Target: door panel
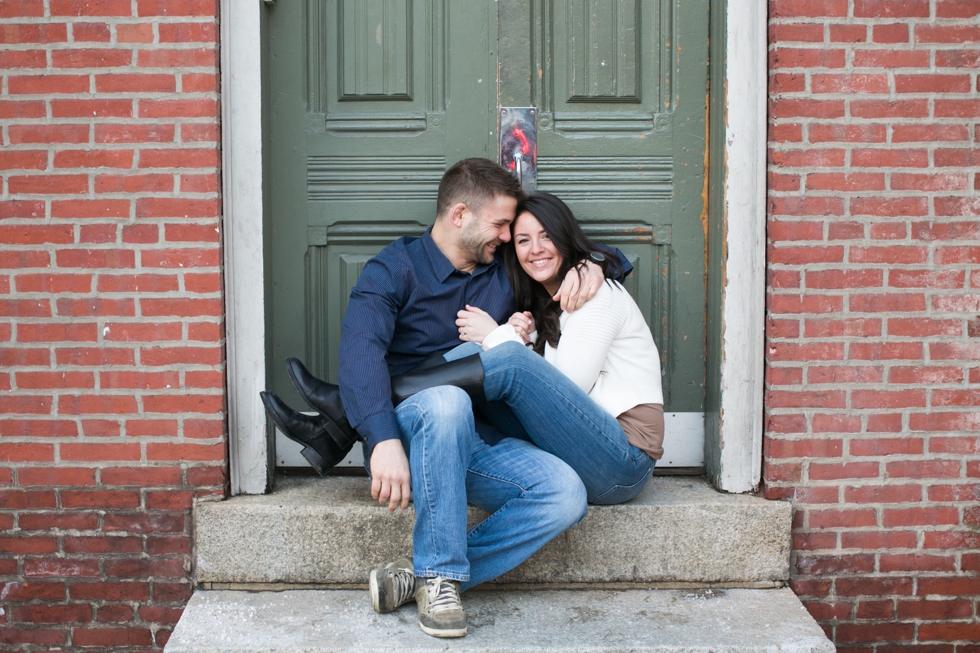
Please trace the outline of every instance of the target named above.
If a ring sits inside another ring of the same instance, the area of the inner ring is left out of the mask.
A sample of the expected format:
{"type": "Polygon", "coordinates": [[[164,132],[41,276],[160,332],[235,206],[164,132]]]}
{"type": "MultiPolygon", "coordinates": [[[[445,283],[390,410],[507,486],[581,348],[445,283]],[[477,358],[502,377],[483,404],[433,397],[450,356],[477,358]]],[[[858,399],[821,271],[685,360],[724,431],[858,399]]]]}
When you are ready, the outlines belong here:
{"type": "Polygon", "coordinates": [[[421,233],[433,220],[439,178],[451,164],[470,155],[497,159],[497,106],[538,107],[538,189],[557,194],[571,206],[593,239],[620,248],[635,267],[626,284],[651,327],[663,359],[665,409],[669,414],[702,412],[704,376],[704,259],[703,204],[707,30],[707,0],[480,0],[456,4],[445,0],[307,0],[272,4],[269,15],[269,147],[266,264],[269,274],[269,387],[295,406],[302,406],[282,367],[286,356],[301,356],[316,374],[336,381],[340,325],[351,289],[365,262],[398,236],[421,233]]]}

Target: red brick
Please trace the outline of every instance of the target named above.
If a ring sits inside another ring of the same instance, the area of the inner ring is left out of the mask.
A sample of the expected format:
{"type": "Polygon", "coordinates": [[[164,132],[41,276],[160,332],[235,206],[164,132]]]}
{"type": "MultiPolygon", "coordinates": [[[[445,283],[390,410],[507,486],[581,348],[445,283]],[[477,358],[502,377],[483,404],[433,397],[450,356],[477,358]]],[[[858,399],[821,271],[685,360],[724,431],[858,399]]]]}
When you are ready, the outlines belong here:
{"type": "Polygon", "coordinates": [[[75,422],[58,420],[40,420],[36,419],[18,420],[12,419],[8,420],[0,420],[0,436],[51,437],[74,437],[78,434],[75,422]]]}
{"type": "Polygon", "coordinates": [[[167,578],[181,578],[185,576],[182,559],[156,557],[149,559],[124,559],[106,560],[104,567],[106,576],[124,578],[145,578],[151,576],[167,578]]]}
{"type": "Polygon", "coordinates": [[[223,437],[226,433],[224,428],[225,422],[220,419],[186,419],[184,422],[184,436],[190,438],[207,439],[211,439],[223,437]]]}
{"type": "MultiPolygon", "coordinates": [[[[54,491],[32,491],[10,490],[0,490],[0,509],[10,510],[13,509],[51,509],[56,507],[56,497],[54,491]]],[[[53,448],[49,447],[47,449],[53,453],[53,448]]]]}
{"type": "Polygon", "coordinates": [[[843,301],[841,297],[829,295],[800,295],[773,295],[769,301],[769,307],[772,312],[781,314],[794,313],[833,313],[840,312],[843,308],[843,301]]]}
{"type": "Polygon", "coordinates": [[[140,495],[138,491],[86,490],[88,491],[61,491],[61,503],[64,508],[132,509],[140,506],[140,495]]]}
{"type": "Polygon", "coordinates": [[[163,555],[184,554],[189,555],[192,551],[192,541],[190,537],[184,536],[163,536],[159,537],[148,537],[146,542],[147,553],[150,555],[163,555]]]}
{"type": "MultiPolygon", "coordinates": [[[[45,210],[43,201],[33,200],[0,201],[0,219],[19,218],[33,218],[44,217],[45,210]]],[[[26,262],[18,265],[9,265],[5,262],[11,257],[23,256],[30,257],[47,258],[47,252],[0,252],[0,266],[7,267],[45,267],[46,263],[38,265],[26,262]]]]}
{"type": "Polygon", "coordinates": [[[187,484],[194,486],[224,486],[227,482],[227,475],[224,467],[192,467],[187,470],[187,484]]]}
{"type": "Polygon", "coordinates": [[[126,0],[51,0],[51,16],[132,16],[131,4],[126,0]]]}
{"type": "Polygon", "coordinates": [[[893,245],[887,246],[859,247],[855,246],[850,248],[849,255],[850,262],[855,263],[909,264],[926,263],[928,256],[928,251],[925,247],[903,246],[893,245]]]}
{"type": "Polygon", "coordinates": [[[114,414],[132,413],[137,411],[137,404],[134,397],[122,395],[61,395],[59,399],[59,412],[63,414],[99,414],[103,413],[114,414]]]}
{"type": "MultiPolygon", "coordinates": [[[[0,118],[10,119],[11,118],[44,118],[46,114],[45,102],[41,101],[10,101],[0,100],[0,118]]],[[[8,130],[12,129],[15,126],[11,125],[8,130]]],[[[13,141],[11,136],[11,143],[13,141]]]]}
{"type": "Polygon", "coordinates": [[[934,361],[941,360],[980,360],[980,343],[944,343],[934,342],[929,345],[930,356],[934,361]]]}
{"type": "Polygon", "coordinates": [[[8,178],[8,188],[12,194],[71,194],[88,192],[88,178],[84,175],[60,175],[46,174],[35,176],[17,176],[8,178]]]}
{"type": "MultiPolygon", "coordinates": [[[[882,74],[813,74],[811,78],[811,92],[815,94],[885,94],[889,93],[888,75],[882,74]]],[[[866,27],[862,26],[845,26],[849,29],[855,27],[860,35],[846,36],[841,39],[834,39],[834,26],[831,26],[832,40],[850,40],[856,37],[858,41],[864,41],[866,37],[866,27]]]]}
{"type": "Polygon", "coordinates": [[[825,458],[840,457],[842,453],[842,441],[822,439],[792,440],[770,439],[767,443],[766,455],[773,458],[803,458],[816,457],[825,458]]]}
{"type": "Polygon", "coordinates": [[[952,453],[966,455],[975,455],[980,453],[980,438],[972,437],[951,437],[945,438],[935,437],[930,439],[930,453],[952,453]]]}
{"type": "Polygon", "coordinates": [[[217,43],[217,25],[213,23],[196,23],[192,22],[182,23],[159,23],[159,43],[191,43],[196,42],[217,43]]]}
{"type": "Polygon", "coordinates": [[[137,201],[137,217],[144,218],[168,218],[172,217],[185,218],[215,218],[218,214],[219,204],[217,199],[200,200],[157,198],[142,198],[137,201]]]}
{"type": "Polygon", "coordinates": [[[181,80],[181,88],[183,93],[217,93],[220,89],[220,77],[215,73],[201,73],[195,74],[187,73],[182,75],[181,80]]]}
{"type": "Polygon", "coordinates": [[[0,69],[35,68],[46,68],[46,56],[44,50],[0,50],[0,69]]]}
{"type": "Polygon", "coordinates": [[[964,375],[961,367],[947,366],[919,366],[911,367],[893,366],[889,371],[889,383],[904,383],[922,385],[945,383],[962,383],[964,375]]]}
{"type": "MultiPolygon", "coordinates": [[[[161,341],[178,340],[182,339],[182,325],[177,322],[154,323],[150,322],[130,323],[115,323],[111,322],[106,325],[109,330],[104,336],[107,341],[138,342],[156,343],[161,341]]],[[[184,361],[195,362],[200,358],[187,356],[184,361]]],[[[142,362],[146,364],[145,358],[141,358],[142,362]]],[[[144,351],[144,355],[148,352],[144,351]]]]}
{"type": "Polygon", "coordinates": [[[917,24],[915,28],[915,39],[917,44],[935,43],[939,44],[950,43],[973,43],[980,42],[980,26],[970,25],[939,25],[917,24]]]}
{"type": "Polygon", "coordinates": [[[92,609],[90,605],[84,604],[70,604],[66,605],[37,605],[17,606],[12,609],[11,617],[16,621],[43,624],[83,622],[92,620],[92,609]]]}
{"type": "MultiPolygon", "coordinates": [[[[835,627],[836,643],[851,643],[908,641],[912,640],[915,626],[911,623],[896,623],[885,622],[881,623],[861,624],[840,624],[835,627]]],[[[863,0],[855,0],[860,3],[863,0]]]]}
{"type": "Polygon", "coordinates": [[[934,412],[930,413],[915,413],[910,415],[909,426],[911,431],[971,431],[980,430],[980,412],[934,412]]]}
{"type": "Polygon", "coordinates": [[[225,459],[225,444],[221,443],[211,445],[199,444],[155,443],[147,443],[147,460],[156,460],[179,461],[185,460],[202,461],[221,461],[225,459]]]}
{"type": "Polygon", "coordinates": [[[135,253],[131,250],[85,249],[57,250],[56,259],[59,267],[68,268],[130,268],[135,267],[135,253]]]}
{"type": "Polygon", "coordinates": [[[844,248],[839,246],[830,247],[768,247],[770,265],[786,264],[791,265],[804,265],[810,263],[838,263],[843,261],[844,253],[844,248]]]}
{"type": "Polygon", "coordinates": [[[768,234],[770,239],[775,241],[808,240],[821,240],[823,236],[823,224],[816,222],[771,221],[767,227],[768,234]]]}
{"type": "Polygon", "coordinates": [[[825,124],[816,123],[808,125],[808,138],[811,143],[836,142],[857,143],[864,143],[885,142],[887,137],[887,130],[885,125],[875,124],[857,125],[835,124],[825,124]]]}
{"type": "Polygon", "coordinates": [[[893,23],[889,24],[872,24],[872,42],[877,43],[909,43],[910,39],[909,25],[901,23],[893,23]]]}
{"type": "MultiPolygon", "coordinates": [[[[143,50],[138,53],[137,65],[141,68],[187,68],[191,67],[202,68],[214,68],[218,65],[217,51],[213,48],[201,48],[199,49],[183,49],[165,50],[161,49],[143,50]]],[[[145,117],[175,117],[171,112],[175,111],[179,113],[186,110],[177,105],[162,105],[158,103],[153,110],[154,115],[145,117]]],[[[216,117],[212,114],[199,117],[216,117]]],[[[191,106],[197,106],[199,111],[200,104],[191,106]]],[[[180,101],[172,100],[171,103],[180,101]]]]}
{"type": "Polygon", "coordinates": [[[90,628],[74,627],[73,632],[73,645],[82,647],[91,646],[107,647],[138,646],[148,647],[152,645],[151,631],[146,628],[90,628]]]}
{"type": "Polygon", "coordinates": [[[134,620],[134,612],[133,608],[127,605],[109,604],[99,606],[98,617],[98,622],[103,623],[122,623],[134,620]]]}
{"type": "MultiPolygon", "coordinates": [[[[941,335],[947,335],[958,336],[962,334],[962,322],[958,320],[944,320],[925,318],[890,318],[887,330],[889,335],[916,337],[923,337],[941,335]]],[[[921,357],[921,344],[917,358],[921,357]]]]}
{"type": "Polygon", "coordinates": [[[91,366],[114,365],[132,365],[136,362],[133,349],[115,348],[96,348],[68,348],[55,350],[57,365],[76,365],[91,366]]]}
{"type": "Polygon", "coordinates": [[[956,460],[925,460],[921,461],[898,461],[886,463],[886,473],[892,478],[959,478],[960,462],[956,460]]]}
{"type": "Polygon", "coordinates": [[[180,485],[183,472],[179,467],[151,467],[141,466],[139,467],[112,467],[103,469],[101,473],[102,482],[107,485],[116,486],[134,486],[138,487],[157,486],[167,486],[180,485]]]}
{"type": "Polygon", "coordinates": [[[50,302],[46,299],[40,300],[0,300],[0,316],[16,317],[20,318],[29,317],[51,317],[50,302]]]}
{"type": "MultiPolygon", "coordinates": [[[[97,124],[95,128],[95,143],[154,143],[173,142],[176,130],[174,125],[160,124],[97,124]]],[[[86,127],[86,137],[88,132],[86,127]]]]}
{"type": "Polygon", "coordinates": [[[102,167],[117,168],[131,168],[133,161],[133,150],[62,150],[55,153],[54,164],[56,168],[98,168],[102,167]]]}
{"type": "Polygon", "coordinates": [[[123,242],[130,243],[155,243],[159,241],[159,229],[158,225],[150,224],[137,224],[127,226],[123,228],[123,242]]]}
{"type": "Polygon", "coordinates": [[[53,117],[84,118],[92,116],[103,117],[127,118],[132,116],[132,100],[70,100],[51,100],[52,113],[53,117]]]}
{"type": "MultiPolygon", "coordinates": [[[[9,23],[0,26],[0,44],[57,43],[67,41],[67,26],[63,23],[9,23]]],[[[0,17],[8,17],[4,9],[0,7],[0,17]]],[[[43,8],[39,15],[43,15],[43,8]]],[[[16,5],[12,1],[10,5],[16,5]]]]}
{"type": "Polygon", "coordinates": [[[53,201],[51,210],[52,218],[128,218],[130,214],[130,200],[65,200],[63,201],[53,201]]]}
{"type": "Polygon", "coordinates": [[[140,460],[140,445],[135,443],[104,444],[86,443],[64,443],[60,446],[62,460],[101,462],[136,460],[140,460]]]}
{"type": "Polygon", "coordinates": [[[829,225],[828,230],[828,240],[844,240],[861,239],[865,238],[865,227],[862,223],[856,222],[836,222],[829,225]]]}
{"type": "Polygon", "coordinates": [[[921,360],[923,356],[923,345],[919,342],[900,342],[890,343],[868,342],[855,342],[850,345],[848,352],[851,360],[921,360]]]}
{"type": "Polygon", "coordinates": [[[170,387],[180,387],[179,373],[174,371],[158,372],[128,371],[116,370],[104,370],[99,372],[100,388],[107,389],[164,389],[170,387]]]}
{"type": "Polygon", "coordinates": [[[65,553],[112,554],[139,553],[143,551],[143,541],[138,537],[112,536],[99,536],[95,537],[64,537],[63,546],[65,553]]]}
{"type": "Polygon", "coordinates": [[[806,176],[807,190],[827,190],[849,192],[885,189],[885,178],[883,173],[811,173],[806,176]]]}
{"type": "Polygon", "coordinates": [[[13,95],[21,94],[38,95],[88,93],[90,88],[89,76],[85,75],[12,75],[8,77],[8,94],[13,95]]]}
{"type": "MultiPolygon", "coordinates": [[[[965,126],[959,125],[937,124],[933,125],[923,124],[913,124],[909,125],[893,125],[892,130],[892,142],[896,143],[911,142],[958,141],[969,141],[969,133],[965,126]]],[[[894,178],[893,174],[892,188],[896,188],[894,178]]]]}
{"type": "Polygon", "coordinates": [[[930,15],[929,0],[854,0],[854,16],[862,18],[928,18],[930,15]]]}
{"type": "Polygon", "coordinates": [[[846,51],[842,49],[818,48],[811,49],[777,48],[769,52],[769,69],[794,68],[843,68],[846,63],[846,51]]]}
{"type": "Polygon", "coordinates": [[[945,406],[973,406],[980,405],[980,394],[974,390],[943,390],[937,389],[932,391],[932,405],[936,407],[945,406]]]}
{"type": "Polygon", "coordinates": [[[857,416],[834,414],[818,414],[813,416],[813,431],[815,434],[824,433],[857,433],[861,431],[861,418],[857,416]]]}
{"type": "Polygon", "coordinates": [[[777,123],[769,122],[769,140],[780,143],[795,142],[802,142],[802,125],[793,123],[786,124],[782,123],[777,123]]]}
{"type": "Polygon", "coordinates": [[[116,299],[94,298],[75,299],[63,298],[57,300],[57,313],[62,316],[81,317],[122,316],[135,316],[135,299],[116,299]]]}
{"type": "Polygon", "coordinates": [[[26,559],[24,563],[24,576],[29,577],[70,577],[74,578],[83,577],[98,577],[100,573],[98,560],[80,559],[26,559]]]}
{"type": "Polygon", "coordinates": [[[875,168],[886,167],[916,167],[921,168],[929,166],[928,152],[924,150],[890,149],[858,149],[851,152],[851,165],[857,167],[871,167],[875,168]]]}
{"type": "Polygon", "coordinates": [[[18,388],[22,390],[81,388],[94,388],[94,375],[89,372],[17,372],[16,376],[18,388]]]}
{"type": "MultiPolygon", "coordinates": [[[[176,79],[174,75],[141,73],[139,74],[111,74],[95,76],[95,87],[97,93],[172,93],[176,91],[176,79]]],[[[187,88],[182,90],[187,93],[187,88]]]]}
{"type": "Polygon", "coordinates": [[[98,286],[99,293],[109,293],[120,292],[135,293],[139,292],[144,293],[170,292],[179,290],[179,281],[177,275],[138,274],[140,275],[99,275],[98,286]]]}
{"type": "MultiPolygon", "coordinates": [[[[840,149],[829,149],[807,148],[805,149],[779,150],[770,150],[769,157],[771,164],[782,167],[840,167],[844,165],[845,151],[840,149]]],[[[774,198],[770,201],[775,202],[780,199],[784,201],[803,201],[808,199],[812,202],[821,202],[828,207],[834,206],[841,201],[834,198],[774,198]]],[[[831,209],[830,214],[838,214],[838,211],[831,209]]],[[[822,212],[816,214],[827,214],[826,209],[822,212]]]]}
{"type": "Polygon", "coordinates": [[[955,570],[955,559],[951,556],[940,556],[905,554],[880,554],[879,569],[884,573],[909,571],[913,572],[942,571],[950,572],[955,570]]]}
{"type": "MultiPolygon", "coordinates": [[[[160,118],[217,118],[218,112],[216,100],[204,98],[200,99],[172,100],[167,99],[155,100],[145,99],[139,101],[138,117],[145,119],[160,118]]],[[[184,53],[191,51],[180,51],[184,53]]]]}
{"type": "Polygon", "coordinates": [[[973,68],[980,67],[980,50],[976,49],[957,48],[949,50],[936,50],[936,66],[954,68],[960,69],[965,68],[973,68]]]}
{"type": "Polygon", "coordinates": [[[804,575],[827,575],[850,574],[866,574],[874,570],[874,556],[868,555],[842,555],[838,554],[831,556],[798,556],[796,563],[797,572],[804,575]]]}
{"type": "Polygon", "coordinates": [[[980,501],[980,485],[974,484],[969,485],[935,485],[928,488],[927,491],[928,499],[931,501],[947,503],[954,502],[976,502],[980,501]]]}
{"type": "Polygon", "coordinates": [[[861,43],[867,41],[867,26],[858,24],[831,24],[829,27],[830,42],[835,43],[861,43]]]}
{"type": "Polygon", "coordinates": [[[107,23],[99,22],[84,23],[78,22],[72,22],[72,38],[74,42],[90,42],[109,43],[111,40],[111,34],[107,23]]]}
{"type": "MultiPolygon", "coordinates": [[[[173,175],[165,174],[132,174],[128,175],[114,174],[102,174],[95,177],[95,192],[100,193],[139,193],[170,192],[174,191],[174,180],[173,175]]],[[[133,225],[142,227],[146,225],[133,225]]]]}
{"type": "Polygon", "coordinates": [[[99,582],[72,582],[69,587],[70,594],[73,600],[116,601],[145,601],[149,599],[149,582],[121,582],[101,581],[99,582]]]}
{"type": "Polygon", "coordinates": [[[836,480],[850,478],[877,478],[879,474],[879,462],[855,462],[853,463],[831,463],[827,464],[811,463],[809,467],[809,479],[814,480],[836,480]]]}
{"type": "Polygon", "coordinates": [[[53,68],[90,68],[131,66],[133,58],[133,50],[100,48],[98,49],[75,49],[53,50],[51,54],[53,68]]]}
{"type": "Polygon", "coordinates": [[[898,602],[898,614],[900,619],[911,619],[938,620],[971,618],[973,609],[971,602],[962,600],[910,600],[898,602]]]}
{"type": "Polygon", "coordinates": [[[24,124],[22,125],[8,125],[7,130],[9,139],[11,144],[52,143],[85,143],[89,141],[90,126],[86,125],[63,125],[55,124],[33,125],[24,124]]]}
{"type": "Polygon", "coordinates": [[[846,383],[880,383],[884,375],[882,368],[865,366],[831,367],[811,366],[807,374],[807,382],[812,384],[825,383],[841,384],[846,383]]]}
{"type": "Polygon", "coordinates": [[[899,578],[895,577],[887,578],[865,577],[861,578],[838,578],[835,582],[836,595],[846,597],[869,596],[885,596],[894,595],[899,596],[912,595],[912,580],[908,578],[899,578]]]}
{"type": "Polygon", "coordinates": [[[104,519],[103,526],[104,531],[119,531],[145,533],[156,532],[184,532],[185,526],[185,516],[181,514],[173,514],[153,512],[143,512],[134,514],[107,514],[104,519]]]}
{"type": "Polygon", "coordinates": [[[175,242],[219,242],[219,230],[217,224],[167,224],[165,227],[165,240],[175,242]]]}
{"type": "Polygon", "coordinates": [[[116,34],[117,42],[122,43],[152,43],[154,38],[153,31],[153,25],[149,23],[144,23],[140,24],[116,24],[116,34]]]}
{"type": "Polygon", "coordinates": [[[185,317],[220,316],[223,312],[223,303],[219,298],[209,299],[153,299],[145,298],[140,300],[141,313],[145,316],[152,317],[175,316],[185,317]]]}
{"type": "Polygon", "coordinates": [[[5,348],[0,348],[0,365],[10,366],[17,365],[30,365],[34,366],[43,365],[49,365],[50,357],[47,349],[29,349],[19,348],[15,349],[5,348]]]}
{"type": "Polygon", "coordinates": [[[912,531],[896,531],[862,532],[841,532],[841,547],[845,549],[861,549],[865,550],[888,549],[914,549],[917,545],[917,534],[912,531]]]}

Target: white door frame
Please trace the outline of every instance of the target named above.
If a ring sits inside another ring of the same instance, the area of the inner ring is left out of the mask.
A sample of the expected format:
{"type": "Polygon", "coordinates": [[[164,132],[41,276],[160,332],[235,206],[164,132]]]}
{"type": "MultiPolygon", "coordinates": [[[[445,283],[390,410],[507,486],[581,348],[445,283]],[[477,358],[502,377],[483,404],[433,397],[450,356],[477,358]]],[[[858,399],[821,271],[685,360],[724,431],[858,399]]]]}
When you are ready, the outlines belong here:
{"type": "MultiPolygon", "coordinates": [[[[724,244],[722,298],[721,405],[717,416],[720,451],[713,476],[716,487],[727,492],[748,492],[759,484],[762,456],[765,298],[767,5],[764,0],[727,0],[726,86],[714,92],[725,92],[724,244]]],[[[266,385],[266,356],[262,208],[263,202],[262,111],[260,13],[266,9],[260,1],[221,0],[222,161],[225,298],[230,476],[232,494],[259,494],[267,491],[271,463],[266,419],[258,394],[266,385]]]]}

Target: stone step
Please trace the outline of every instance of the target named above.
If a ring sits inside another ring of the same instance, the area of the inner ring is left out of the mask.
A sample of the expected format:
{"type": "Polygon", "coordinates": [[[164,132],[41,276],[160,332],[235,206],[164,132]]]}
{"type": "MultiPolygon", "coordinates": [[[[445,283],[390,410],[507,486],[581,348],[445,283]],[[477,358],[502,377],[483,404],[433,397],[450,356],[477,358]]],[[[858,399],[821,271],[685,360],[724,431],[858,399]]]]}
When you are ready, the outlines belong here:
{"type": "Polygon", "coordinates": [[[725,653],[834,653],[835,647],[789,589],[711,589],[707,590],[549,591],[474,591],[463,595],[468,621],[468,636],[455,640],[441,640],[424,635],[418,627],[414,602],[386,616],[373,612],[365,590],[295,590],[280,592],[196,591],[165,648],[165,653],[287,653],[404,651],[422,653],[451,650],[463,653],[581,653],[710,652],[725,653]]]}
{"type": "MultiPolygon", "coordinates": [[[[505,584],[532,584],[555,588],[588,583],[619,587],[661,587],[681,585],[767,587],[783,585],[789,574],[791,504],[749,496],[718,493],[701,477],[654,477],[636,500],[617,506],[592,506],[583,521],[545,547],[526,562],[494,582],[505,584]]],[[[392,514],[370,499],[367,477],[288,478],[269,495],[236,497],[222,502],[198,504],[195,509],[196,565],[197,580],[206,588],[238,589],[239,584],[296,584],[340,587],[366,584],[369,570],[411,553],[412,509],[392,514]]],[[[487,516],[484,511],[470,507],[471,524],[487,516]]]]}

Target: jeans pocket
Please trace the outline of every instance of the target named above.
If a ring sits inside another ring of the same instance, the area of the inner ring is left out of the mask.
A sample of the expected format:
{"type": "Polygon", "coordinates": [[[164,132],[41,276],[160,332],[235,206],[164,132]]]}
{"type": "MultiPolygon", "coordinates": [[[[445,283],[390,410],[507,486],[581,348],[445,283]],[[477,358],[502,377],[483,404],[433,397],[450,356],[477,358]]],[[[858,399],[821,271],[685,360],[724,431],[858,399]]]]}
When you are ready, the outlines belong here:
{"type": "Polygon", "coordinates": [[[651,475],[648,471],[637,483],[630,485],[614,485],[606,491],[590,500],[589,503],[596,505],[613,505],[632,500],[644,488],[651,475]]]}

